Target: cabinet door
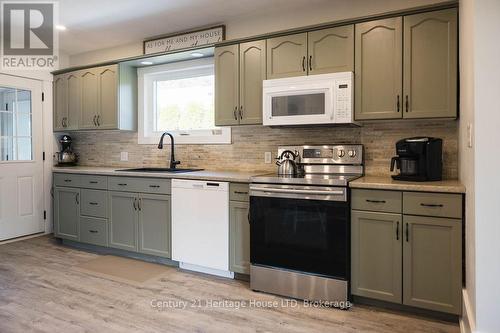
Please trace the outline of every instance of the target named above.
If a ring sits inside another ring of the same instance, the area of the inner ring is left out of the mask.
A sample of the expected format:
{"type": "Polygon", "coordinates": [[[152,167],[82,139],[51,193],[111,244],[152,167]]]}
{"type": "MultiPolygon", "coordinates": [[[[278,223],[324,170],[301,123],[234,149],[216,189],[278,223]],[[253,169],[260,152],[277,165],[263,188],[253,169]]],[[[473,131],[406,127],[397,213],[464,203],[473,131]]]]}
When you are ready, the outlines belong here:
{"type": "Polygon", "coordinates": [[[250,266],[250,229],[248,213],[249,214],[249,202],[240,202],[230,201],[230,270],[234,272],[245,274],[249,274],[250,266]]]}
{"type": "Polygon", "coordinates": [[[117,104],[118,98],[117,94],[118,86],[117,81],[118,65],[113,65],[109,66],[96,68],[99,84],[99,110],[96,121],[99,129],[114,129],[118,128],[118,111],[117,104]]]}
{"type": "Polygon", "coordinates": [[[79,226],[80,204],[80,189],[76,188],[56,187],[54,193],[54,233],[56,237],[77,241],[79,240],[79,226]]]}
{"type": "Polygon", "coordinates": [[[272,79],[307,75],[307,33],[300,33],[302,34],[297,34],[267,39],[267,79],[272,79]]]}
{"type": "Polygon", "coordinates": [[[462,220],[454,219],[410,216],[404,215],[405,234],[403,244],[403,304],[455,314],[461,314],[461,232],[462,220]]]}
{"type": "Polygon", "coordinates": [[[169,195],[163,195],[141,194],[139,200],[139,252],[162,257],[171,258],[171,200],[169,195]]]}
{"type": "Polygon", "coordinates": [[[321,30],[313,31],[308,33],[308,69],[309,75],[314,74],[318,74],[339,72],[354,71],[354,25],[344,26],[321,30]]]}
{"type": "Polygon", "coordinates": [[[232,125],[238,125],[239,123],[238,111],[239,101],[239,48],[238,44],[216,48],[214,53],[215,63],[215,123],[217,126],[232,125]]]}
{"type": "Polygon", "coordinates": [[[240,106],[239,112],[240,120],[240,124],[262,124],[262,83],[266,76],[266,43],[264,39],[259,41],[244,43],[240,44],[239,62],[240,64],[240,90],[239,94],[240,106]]]}
{"type": "Polygon", "coordinates": [[[53,110],[53,123],[54,121],[53,127],[54,131],[62,131],[66,129],[65,126],[68,116],[68,82],[65,75],[58,75],[54,77],[53,86],[54,101],[53,110]]]}
{"type": "Polygon", "coordinates": [[[109,214],[110,218],[109,223],[109,246],[112,247],[132,251],[137,251],[137,231],[138,227],[137,194],[133,193],[119,192],[109,192],[108,205],[109,203],[109,214]]]}
{"type": "Polygon", "coordinates": [[[360,120],[401,118],[403,104],[402,97],[402,17],[393,18],[356,24],[355,29],[355,119],[360,120]]]}
{"type": "Polygon", "coordinates": [[[412,15],[404,17],[404,74],[405,118],[457,118],[457,14],[456,9],[445,10],[412,15]]]}
{"type": "Polygon", "coordinates": [[[79,128],[84,129],[91,129],[97,127],[96,118],[97,118],[99,101],[98,102],[99,92],[99,83],[98,76],[95,69],[82,70],[81,73],[82,98],[81,107],[79,128]]]}
{"type": "Polygon", "coordinates": [[[352,211],[351,218],[351,266],[352,294],[401,304],[402,298],[402,223],[400,214],[381,213],[373,212],[352,211]]]}
{"type": "Polygon", "coordinates": [[[68,106],[68,110],[67,129],[75,130],[78,129],[79,118],[81,111],[81,78],[78,72],[74,72],[67,75],[67,87],[68,91],[67,94],[68,100],[67,102],[68,106]]]}

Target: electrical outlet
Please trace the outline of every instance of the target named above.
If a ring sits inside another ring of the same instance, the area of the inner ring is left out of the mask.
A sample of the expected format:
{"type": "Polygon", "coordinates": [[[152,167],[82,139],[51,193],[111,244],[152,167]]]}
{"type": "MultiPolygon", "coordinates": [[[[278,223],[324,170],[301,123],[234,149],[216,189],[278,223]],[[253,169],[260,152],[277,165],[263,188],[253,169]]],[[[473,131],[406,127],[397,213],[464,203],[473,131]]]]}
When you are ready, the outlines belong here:
{"type": "Polygon", "coordinates": [[[128,161],[128,152],[121,152],[120,155],[120,161],[128,161]]]}
{"type": "Polygon", "coordinates": [[[473,146],[472,129],[472,125],[473,124],[469,123],[467,125],[467,136],[468,144],[468,148],[472,148],[473,146]]]}
{"type": "Polygon", "coordinates": [[[272,163],[272,153],[270,152],[265,152],[264,157],[265,163],[268,164],[272,163]]]}

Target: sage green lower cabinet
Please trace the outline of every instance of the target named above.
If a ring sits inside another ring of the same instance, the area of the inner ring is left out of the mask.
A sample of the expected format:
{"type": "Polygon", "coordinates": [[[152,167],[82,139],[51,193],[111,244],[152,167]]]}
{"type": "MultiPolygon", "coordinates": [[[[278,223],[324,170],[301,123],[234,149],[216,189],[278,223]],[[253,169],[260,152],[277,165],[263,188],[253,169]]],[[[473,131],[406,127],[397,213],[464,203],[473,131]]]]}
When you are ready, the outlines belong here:
{"type": "Polygon", "coordinates": [[[403,283],[404,289],[403,304],[439,311],[455,314],[460,314],[461,308],[461,283],[462,279],[461,232],[462,225],[461,220],[455,219],[412,216],[405,215],[403,219],[405,230],[405,238],[403,244],[403,283]]]}
{"type": "Polygon", "coordinates": [[[243,274],[249,274],[250,266],[250,235],[249,212],[249,202],[230,201],[230,227],[229,225],[230,233],[230,271],[243,274]]]}
{"type": "Polygon", "coordinates": [[[80,205],[80,188],[60,187],[56,187],[54,191],[54,232],[55,236],[60,238],[77,241],[79,240],[79,227],[80,205]]]}
{"type": "Polygon", "coordinates": [[[82,216],[80,218],[80,237],[79,241],[84,243],[96,245],[101,246],[107,246],[108,233],[107,231],[108,223],[107,219],[82,216]]]}
{"type": "Polygon", "coordinates": [[[108,195],[109,209],[109,246],[112,247],[130,251],[137,251],[138,249],[137,239],[138,225],[137,202],[137,193],[119,192],[110,191],[108,195]]]}
{"type": "Polygon", "coordinates": [[[392,302],[400,303],[402,299],[402,239],[401,235],[402,223],[402,214],[358,211],[352,211],[351,218],[351,244],[352,294],[392,302]]]}
{"type": "Polygon", "coordinates": [[[139,231],[139,248],[139,252],[162,257],[171,258],[171,197],[167,195],[141,194],[140,193],[138,206],[139,208],[139,217],[138,221],[139,231]]]}

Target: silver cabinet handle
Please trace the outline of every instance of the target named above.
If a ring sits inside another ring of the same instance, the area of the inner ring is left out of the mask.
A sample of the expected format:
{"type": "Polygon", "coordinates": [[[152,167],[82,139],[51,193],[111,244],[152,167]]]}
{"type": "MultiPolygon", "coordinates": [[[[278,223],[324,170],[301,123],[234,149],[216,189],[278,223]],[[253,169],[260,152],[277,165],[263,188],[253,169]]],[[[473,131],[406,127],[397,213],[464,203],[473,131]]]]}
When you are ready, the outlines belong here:
{"type": "Polygon", "coordinates": [[[243,105],[240,105],[239,116],[240,119],[242,119],[243,115],[243,105]]]}
{"type": "Polygon", "coordinates": [[[100,115],[97,115],[96,122],[97,120],[97,126],[98,126],[102,125],[100,123],[100,115]]]}
{"type": "Polygon", "coordinates": [[[445,206],[442,204],[432,204],[420,203],[420,206],[427,207],[435,208],[439,207],[440,208],[445,206]]]}
{"type": "Polygon", "coordinates": [[[141,211],[142,211],[142,198],[139,198],[138,201],[138,210],[141,211]]]}
{"type": "Polygon", "coordinates": [[[96,230],[89,230],[90,233],[98,233],[98,231],[96,230]]]}
{"type": "Polygon", "coordinates": [[[133,204],[134,210],[138,211],[137,210],[137,198],[134,198],[133,204]]]}
{"type": "Polygon", "coordinates": [[[406,242],[409,242],[409,225],[410,224],[406,223],[406,230],[405,234],[406,238],[406,242]]]}
{"type": "Polygon", "coordinates": [[[309,58],[309,70],[312,71],[313,71],[312,64],[312,55],[310,55],[309,58]]]}
{"type": "Polygon", "coordinates": [[[93,122],[94,126],[97,126],[96,121],[96,115],[94,115],[93,118],[93,122]]]}
{"type": "Polygon", "coordinates": [[[396,231],[396,240],[399,240],[399,226],[400,222],[398,221],[397,220],[396,231]]]}
{"type": "Polygon", "coordinates": [[[236,120],[238,120],[237,114],[238,106],[235,106],[233,113],[235,121],[236,120]]]}
{"type": "Polygon", "coordinates": [[[78,206],[80,202],[79,201],[79,193],[76,193],[76,203],[78,206]]]}
{"type": "Polygon", "coordinates": [[[89,202],[90,205],[94,205],[95,206],[99,204],[96,202],[89,202]]]}

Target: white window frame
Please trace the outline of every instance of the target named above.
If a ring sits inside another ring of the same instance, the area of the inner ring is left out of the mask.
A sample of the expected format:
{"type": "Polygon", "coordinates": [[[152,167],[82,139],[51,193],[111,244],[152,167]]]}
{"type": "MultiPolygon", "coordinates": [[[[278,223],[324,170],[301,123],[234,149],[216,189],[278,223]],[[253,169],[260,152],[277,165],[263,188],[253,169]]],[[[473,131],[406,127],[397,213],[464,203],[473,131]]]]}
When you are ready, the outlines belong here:
{"type": "MultiPolygon", "coordinates": [[[[163,131],[155,131],[154,126],[156,113],[153,104],[155,99],[154,81],[162,77],[167,77],[172,78],[177,75],[181,75],[187,71],[199,74],[204,73],[213,73],[214,69],[214,62],[213,58],[199,59],[168,64],[145,67],[137,69],[138,79],[138,144],[157,144],[163,131]]],[[[176,144],[231,144],[231,127],[222,127],[211,130],[168,131],[174,136],[176,144]]]]}

